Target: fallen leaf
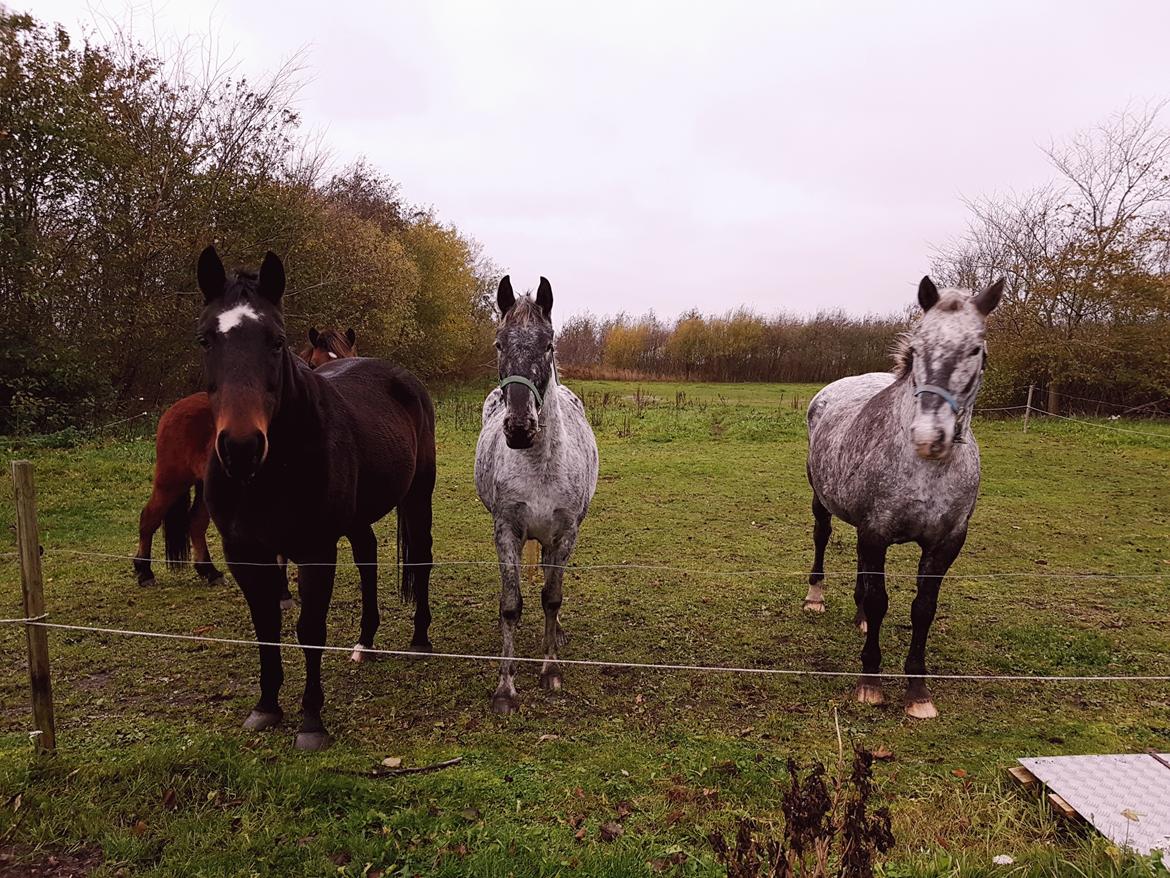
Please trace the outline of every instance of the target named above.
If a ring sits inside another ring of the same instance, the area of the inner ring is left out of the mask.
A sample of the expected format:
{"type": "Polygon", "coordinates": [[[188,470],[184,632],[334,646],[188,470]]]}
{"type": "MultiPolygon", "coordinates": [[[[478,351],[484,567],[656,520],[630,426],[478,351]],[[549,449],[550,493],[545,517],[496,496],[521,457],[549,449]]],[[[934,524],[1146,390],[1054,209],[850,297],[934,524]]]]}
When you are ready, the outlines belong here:
{"type": "Polygon", "coordinates": [[[616,807],[616,813],[619,820],[625,820],[632,812],[632,807],[629,802],[622,801],[618,803],[616,807]]]}
{"type": "Polygon", "coordinates": [[[630,777],[630,773],[626,770],[621,768],[620,772],[623,776],[624,777],[630,777]]]}
{"type": "Polygon", "coordinates": [[[578,841],[583,841],[586,837],[587,833],[587,829],[585,827],[581,827],[574,835],[574,838],[578,841]]]}
{"type": "Polygon", "coordinates": [[[640,705],[644,703],[645,699],[643,695],[640,693],[635,696],[634,703],[640,705]]]}
{"type": "Polygon", "coordinates": [[[610,821],[602,824],[599,829],[600,836],[602,841],[609,842],[613,841],[621,837],[624,833],[623,827],[618,823],[610,821]]]}
{"type": "Polygon", "coordinates": [[[537,744],[547,743],[546,742],[558,740],[560,736],[553,734],[542,734],[537,740],[537,744]]]}
{"type": "Polygon", "coordinates": [[[350,863],[352,858],[350,854],[346,852],[340,852],[340,853],[333,855],[330,859],[334,864],[340,867],[346,866],[350,863]]]}
{"type": "Polygon", "coordinates": [[[401,757],[395,757],[387,757],[383,759],[381,764],[385,767],[390,768],[399,768],[402,764],[403,761],[401,757]]]}
{"type": "Polygon", "coordinates": [[[892,760],[894,756],[893,752],[884,746],[880,746],[874,750],[872,754],[874,759],[885,761],[892,760]]]}
{"type": "Polygon", "coordinates": [[[684,864],[688,861],[688,856],[685,852],[677,851],[667,856],[653,859],[650,864],[651,869],[655,872],[663,872],[674,866],[679,866],[684,864]]]}
{"type": "Polygon", "coordinates": [[[579,828],[583,823],[585,819],[584,814],[577,814],[569,818],[568,822],[570,826],[575,829],[579,828]]]}
{"type": "Polygon", "coordinates": [[[197,627],[193,630],[193,634],[200,636],[208,634],[215,630],[217,626],[209,624],[197,627]]]}
{"type": "Polygon", "coordinates": [[[1134,822],[1139,822],[1142,815],[1132,809],[1126,808],[1121,811],[1121,814],[1128,820],[1134,822]]]}
{"type": "Polygon", "coordinates": [[[162,800],[162,807],[166,810],[174,810],[177,806],[177,797],[176,793],[173,789],[169,789],[164,792],[162,800]]]}
{"type": "Polygon", "coordinates": [[[471,821],[477,821],[480,817],[480,811],[476,808],[472,807],[468,807],[461,812],[461,816],[466,820],[471,821]]]}
{"type": "Polygon", "coordinates": [[[958,778],[964,778],[967,776],[967,772],[963,769],[956,769],[952,771],[953,775],[958,778]]]}
{"type": "Polygon", "coordinates": [[[997,865],[1012,865],[1014,862],[1014,858],[1005,854],[997,855],[993,858],[993,863],[997,865]]]}
{"type": "Polygon", "coordinates": [[[681,821],[685,816],[685,812],[680,809],[676,809],[667,814],[664,820],[665,825],[669,827],[681,821]]]}
{"type": "Polygon", "coordinates": [[[147,830],[147,825],[145,821],[140,819],[134,825],[131,831],[136,836],[142,836],[147,830]]]}

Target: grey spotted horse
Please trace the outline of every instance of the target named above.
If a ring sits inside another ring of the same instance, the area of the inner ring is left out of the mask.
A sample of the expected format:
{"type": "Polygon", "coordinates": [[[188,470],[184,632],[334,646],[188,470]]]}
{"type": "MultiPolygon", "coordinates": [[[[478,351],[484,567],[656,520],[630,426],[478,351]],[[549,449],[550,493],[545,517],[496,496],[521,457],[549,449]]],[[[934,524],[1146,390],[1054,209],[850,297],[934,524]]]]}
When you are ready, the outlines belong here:
{"type": "Polygon", "coordinates": [[[499,683],[490,703],[496,713],[512,713],[520,707],[515,682],[515,633],[521,614],[521,553],[528,539],[540,542],[544,584],[540,595],[544,614],[542,689],[559,690],[563,682],[556,652],[567,640],[559,619],[564,572],[596,488],[599,464],[597,445],[579,398],[557,381],[554,359],[554,333],[551,321],[553,298],[550,283],[542,276],[535,298],[515,296],[508,276],[499,283],[497,301],[502,317],[496,335],[500,384],[486,397],[476,453],[475,478],[478,496],[492,515],[501,579],[500,616],[502,659],[499,683]]]}
{"type": "Polygon", "coordinates": [[[911,609],[912,637],[904,669],[909,678],[904,705],[908,716],[927,719],[938,715],[925,681],[925,648],[942,580],[963,546],[980,485],[980,455],[969,424],[985,365],[985,320],[1000,301],[1003,279],[976,294],[955,288],[939,291],[929,277],[923,277],[917,294],[924,316],[901,340],[893,373],[873,373],[840,379],[821,390],[811,401],[808,413],[809,444],[807,470],[813,493],[815,555],[804,605],[809,611],[824,612],[824,554],[834,515],[857,529],[856,623],[866,637],[861,655],[863,674],[855,691],[859,702],[877,704],[884,702],[879,676],[881,665],[880,630],[888,605],[884,571],[887,548],[894,543],[916,542],[922,549],[917,578],[917,594],[911,609]]]}

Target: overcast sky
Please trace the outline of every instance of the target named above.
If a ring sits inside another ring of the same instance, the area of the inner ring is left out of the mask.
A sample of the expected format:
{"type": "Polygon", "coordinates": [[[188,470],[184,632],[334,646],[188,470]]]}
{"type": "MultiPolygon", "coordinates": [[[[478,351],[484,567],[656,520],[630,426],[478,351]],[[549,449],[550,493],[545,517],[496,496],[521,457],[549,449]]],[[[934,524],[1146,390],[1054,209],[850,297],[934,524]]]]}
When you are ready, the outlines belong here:
{"type": "MultiPolygon", "coordinates": [[[[1062,2],[878,3],[589,3],[279,2],[272,0],[156,0],[155,6],[133,6],[135,33],[148,41],[188,33],[210,34],[255,77],[305,47],[311,71],[299,102],[307,127],[321,130],[338,166],[362,154],[399,181],[408,200],[429,205],[479,241],[519,288],[534,287],[540,274],[551,279],[560,315],[586,310],[599,313],[655,311],[668,318],[690,307],[717,313],[743,303],[765,312],[839,306],[855,312],[895,310],[912,300],[917,279],[928,269],[932,246],[962,232],[967,218],[961,197],[1025,189],[1051,177],[1039,147],[1097,122],[1118,109],[1170,97],[1170,3],[1062,2]]],[[[73,27],[101,12],[123,21],[131,12],[118,0],[36,0],[31,12],[73,27]]]]}

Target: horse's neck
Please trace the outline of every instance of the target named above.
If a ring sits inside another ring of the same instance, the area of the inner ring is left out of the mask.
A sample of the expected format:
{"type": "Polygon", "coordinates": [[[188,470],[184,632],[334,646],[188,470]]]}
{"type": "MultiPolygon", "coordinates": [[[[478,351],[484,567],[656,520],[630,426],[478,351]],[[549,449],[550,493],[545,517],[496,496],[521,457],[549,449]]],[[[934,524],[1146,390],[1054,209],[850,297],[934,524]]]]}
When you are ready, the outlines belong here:
{"type": "Polygon", "coordinates": [[[539,411],[538,417],[541,433],[554,442],[559,438],[559,431],[561,424],[561,401],[558,391],[559,383],[558,383],[555,368],[543,395],[543,401],[539,411]]]}
{"type": "Polygon", "coordinates": [[[309,425],[320,423],[319,390],[318,385],[322,379],[307,368],[303,369],[298,366],[294,355],[286,351],[282,381],[282,390],[279,408],[273,420],[272,429],[279,434],[286,432],[295,433],[302,431],[309,425]]]}

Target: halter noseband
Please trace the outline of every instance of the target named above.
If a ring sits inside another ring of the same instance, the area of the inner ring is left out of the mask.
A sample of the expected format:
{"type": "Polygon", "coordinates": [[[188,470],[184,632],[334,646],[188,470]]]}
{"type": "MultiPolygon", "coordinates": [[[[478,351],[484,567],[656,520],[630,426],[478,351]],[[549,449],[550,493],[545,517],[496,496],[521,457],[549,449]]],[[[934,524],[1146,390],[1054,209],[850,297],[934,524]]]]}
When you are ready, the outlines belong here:
{"type": "Polygon", "coordinates": [[[952,393],[945,388],[940,386],[926,384],[928,385],[922,385],[915,390],[914,397],[918,397],[925,393],[932,393],[942,398],[949,406],[957,417],[962,410],[958,402],[952,393]]]}
{"type": "Polygon", "coordinates": [[[535,397],[537,409],[539,410],[543,403],[543,396],[541,392],[534,383],[526,377],[518,375],[514,375],[503,378],[500,382],[498,386],[502,389],[511,384],[519,384],[528,388],[535,397]]]}

